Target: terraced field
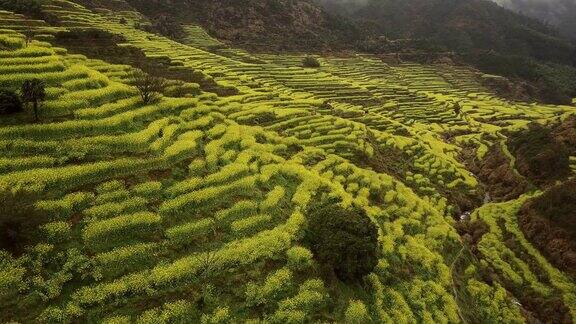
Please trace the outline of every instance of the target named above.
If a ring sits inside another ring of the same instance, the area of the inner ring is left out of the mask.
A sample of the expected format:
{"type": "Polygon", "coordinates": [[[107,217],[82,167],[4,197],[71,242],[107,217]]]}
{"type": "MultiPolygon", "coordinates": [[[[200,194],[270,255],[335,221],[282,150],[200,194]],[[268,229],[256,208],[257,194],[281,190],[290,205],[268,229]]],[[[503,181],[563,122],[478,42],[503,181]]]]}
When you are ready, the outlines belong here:
{"type": "Polygon", "coordinates": [[[360,322],[415,323],[548,321],[547,313],[551,308],[566,321],[576,321],[576,286],[574,278],[551,265],[524,237],[515,215],[525,200],[542,193],[536,190],[511,201],[491,202],[483,181],[470,169],[470,161],[481,161],[494,145],[505,145],[509,135],[533,122],[549,125],[576,113],[576,107],[509,102],[494,95],[480,84],[473,70],[452,65],[386,64],[376,56],[319,57],[320,69],[301,68],[302,55],[251,54],[222,44],[196,26],[186,26],[188,37],[180,43],[133,27],[146,19],[137,13],[101,9],[92,11],[68,0],[55,0],[43,8],[61,19],[58,27],[6,11],[0,13],[0,87],[17,90],[25,79],[40,78],[47,83],[47,99],[41,108],[41,123],[32,123],[28,112],[0,119],[0,191],[7,202],[12,196],[29,198],[25,212],[39,219],[38,232],[31,247],[18,253],[0,252],[0,317],[1,321],[40,322],[170,323],[175,322],[225,323],[230,322],[360,322]],[[308,224],[307,206],[320,197],[335,197],[343,207],[355,206],[364,209],[378,229],[380,252],[378,266],[360,283],[349,285],[327,279],[302,240],[308,224]],[[88,57],[54,45],[57,33],[98,28],[125,38],[120,47],[141,50],[150,61],[162,61],[168,70],[198,75],[226,92],[210,91],[191,81],[173,80],[159,103],[143,104],[133,84],[136,68],[88,57]],[[474,243],[474,252],[458,230],[460,215],[469,224],[487,224],[474,243]],[[25,34],[31,31],[35,37],[27,46],[25,34]],[[538,299],[545,308],[529,304],[538,299]]]}

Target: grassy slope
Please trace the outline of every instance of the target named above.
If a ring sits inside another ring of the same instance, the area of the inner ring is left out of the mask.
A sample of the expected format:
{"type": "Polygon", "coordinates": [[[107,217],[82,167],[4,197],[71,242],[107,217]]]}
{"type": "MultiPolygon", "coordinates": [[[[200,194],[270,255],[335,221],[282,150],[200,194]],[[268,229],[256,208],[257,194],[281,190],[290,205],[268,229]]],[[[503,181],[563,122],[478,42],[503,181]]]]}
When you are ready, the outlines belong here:
{"type": "Polygon", "coordinates": [[[321,69],[300,69],[301,55],[251,55],[240,50],[211,47],[214,41],[198,31],[183,44],[130,27],[143,18],[131,12],[91,11],[66,1],[58,0],[45,8],[62,18],[63,27],[55,28],[38,24],[36,40],[26,48],[20,40],[25,18],[2,11],[2,33],[17,49],[0,52],[0,84],[16,88],[21,80],[36,75],[48,81],[49,99],[43,107],[42,124],[30,124],[25,113],[3,121],[0,131],[0,190],[32,193],[40,197],[33,205],[43,218],[32,248],[19,258],[1,254],[0,287],[2,321],[92,320],[118,322],[141,320],[222,322],[262,318],[271,321],[342,321],[352,299],[363,302],[372,321],[454,322],[492,316],[494,321],[520,320],[524,310],[506,295],[504,288],[521,300],[526,286],[546,300],[558,300],[568,317],[576,318],[575,286],[571,279],[547,263],[516,229],[514,210],[521,201],[480,208],[472,218],[482,218],[490,227],[478,244],[476,257],[462,257],[468,249],[455,230],[452,216],[482,199],[482,187],[459,159],[462,148],[474,148],[480,157],[486,147],[506,139],[506,131],[521,129],[532,121],[546,122],[575,113],[574,107],[534,105],[502,101],[478,84],[470,71],[452,66],[408,64],[390,66],[373,57],[321,58],[321,69]],[[349,287],[325,278],[315,263],[298,266],[293,257],[306,226],[306,205],[321,192],[365,209],[380,229],[381,253],[379,267],[361,284],[349,287]],[[238,88],[238,95],[220,96],[208,92],[184,98],[163,97],[158,104],[143,107],[130,85],[132,68],[76,55],[51,45],[51,34],[66,29],[93,27],[124,35],[127,45],[139,48],[150,58],[163,58],[172,69],[201,73],[222,86],[238,88]],[[499,231],[505,225],[526,252],[507,248],[499,231]],[[461,103],[463,114],[455,116],[450,101],[461,103]],[[535,258],[540,268],[525,265],[535,258]]]}

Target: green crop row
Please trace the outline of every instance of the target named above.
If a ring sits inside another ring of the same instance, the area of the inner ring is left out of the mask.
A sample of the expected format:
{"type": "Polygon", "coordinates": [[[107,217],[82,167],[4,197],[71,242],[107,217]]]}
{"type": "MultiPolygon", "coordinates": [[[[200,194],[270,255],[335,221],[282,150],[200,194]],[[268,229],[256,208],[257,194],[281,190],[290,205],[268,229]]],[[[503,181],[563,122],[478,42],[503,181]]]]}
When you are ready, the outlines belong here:
{"type": "Polygon", "coordinates": [[[87,245],[93,249],[98,250],[103,250],[123,242],[129,242],[136,239],[144,239],[149,238],[157,232],[161,224],[161,217],[156,214],[148,212],[140,212],[138,213],[125,215],[94,222],[88,224],[82,231],[82,236],[87,245]]]}

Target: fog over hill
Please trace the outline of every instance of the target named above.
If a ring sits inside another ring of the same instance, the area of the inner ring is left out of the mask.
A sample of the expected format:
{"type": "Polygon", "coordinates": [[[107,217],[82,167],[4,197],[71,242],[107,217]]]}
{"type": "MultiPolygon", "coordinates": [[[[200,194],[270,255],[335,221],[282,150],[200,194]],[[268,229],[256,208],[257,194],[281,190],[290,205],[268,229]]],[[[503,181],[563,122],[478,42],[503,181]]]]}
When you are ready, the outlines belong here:
{"type": "Polygon", "coordinates": [[[536,18],[555,26],[564,34],[564,35],[576,40],[576,0],[496,0],[494,1],[509,9],[519,12],[528,16],[536,18]]]}
{"type": "MultiPolygon", "coordinates": [[[[576,0],[491,0],[506,8],[533,18],[538,19],[557,28],[565,36],[576,40],[576,0]]],[[[316,0],[329,8],[341,14],[349,14],[358,10],[368,4],[371,0],[316,0]]]]}

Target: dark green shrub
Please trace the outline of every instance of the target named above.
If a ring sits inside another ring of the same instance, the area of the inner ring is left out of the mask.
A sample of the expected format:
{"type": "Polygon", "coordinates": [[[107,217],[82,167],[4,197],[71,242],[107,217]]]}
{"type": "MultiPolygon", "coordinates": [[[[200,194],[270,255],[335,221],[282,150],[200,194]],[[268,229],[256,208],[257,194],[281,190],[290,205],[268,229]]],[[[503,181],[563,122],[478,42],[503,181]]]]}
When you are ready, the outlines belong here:
{"type": "Polygon", "coordinates": [[[302,62],[303,67],[313,68],[317,68],[321,66],[320,63],[317,58],[316,58],[312,56],[305,56],[302,62]]]}
{"type": "Polygon", "coordinates": [[[38,0],[0,0],[0,9],[7,10],[26,15],[33,17],[38,17],[42,16],[42,2],[38,0]]]}
{"type": "Polygon", "coordinates": [[[0,115],[5,115],[17,113],[23,111],[23,106],[19,96],[15,92],[11,91],[4,90],[0,90],[0,115]]]}
{"type": "Polygon", "coordinates": [[[42,214],[34,208],[34,202],[38,199],[37,195],[23,192],[16,193],[8,192],[0,192],[0,250],[6,250],[15,255],[20,255],[38,232],[38,226],[43,220],[42,214]]]}
{"type": "Polygon", "coordinates": [[[151,33],[155,33],[172,39],[178,39],[184,36],[185,34],[184,30],[181,24],[175,20],[172,16],[164,15],[160,15],[150,20],[152,24],[141,24],[136,27],[140,29],[151,33]]]}
{"type": "Polygon", "coordinates": [[[333,270],[340,280],[347,281],[357,281],[373,271],[378,262],[378,238],[377,228],[363,210],[356,208],[345,209],[333,202],[312,206],[308,212],[309,226],[305,239],[319,264],[333,270]]]}

